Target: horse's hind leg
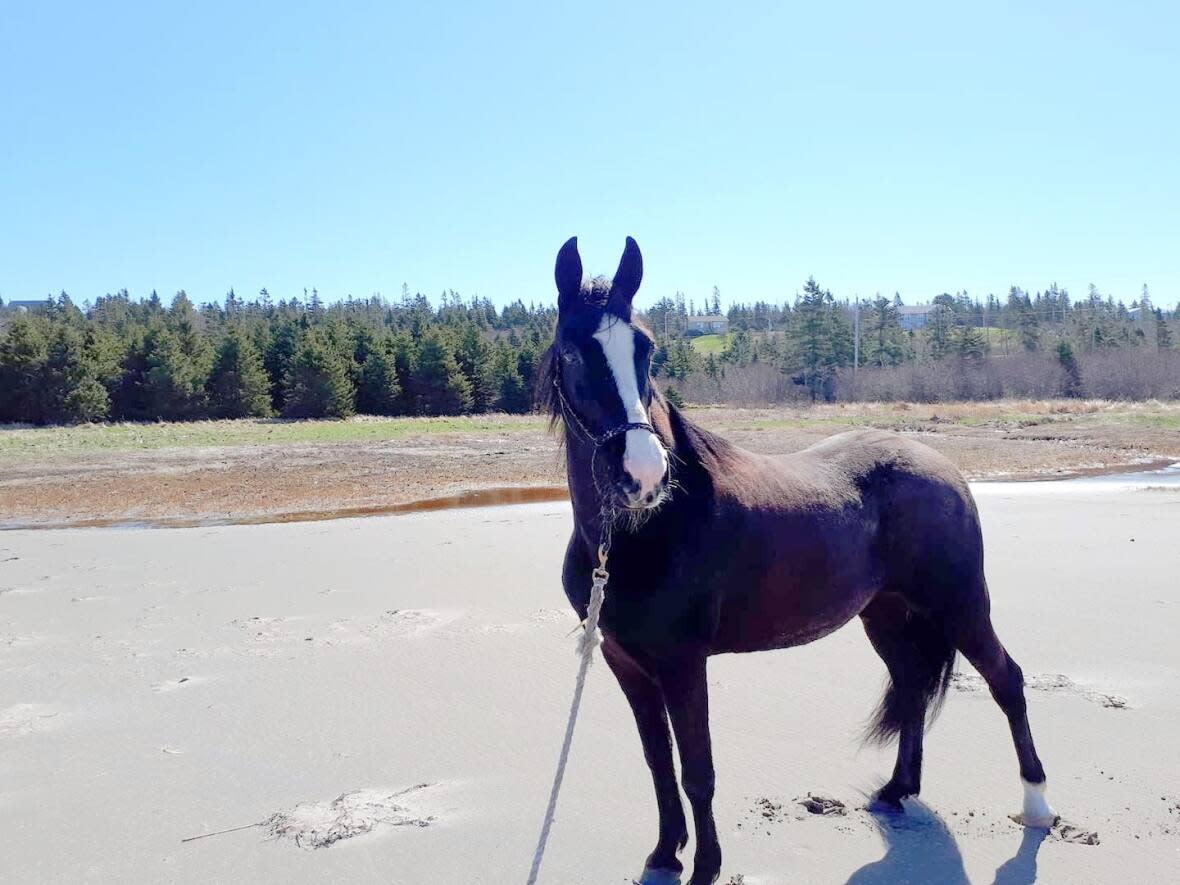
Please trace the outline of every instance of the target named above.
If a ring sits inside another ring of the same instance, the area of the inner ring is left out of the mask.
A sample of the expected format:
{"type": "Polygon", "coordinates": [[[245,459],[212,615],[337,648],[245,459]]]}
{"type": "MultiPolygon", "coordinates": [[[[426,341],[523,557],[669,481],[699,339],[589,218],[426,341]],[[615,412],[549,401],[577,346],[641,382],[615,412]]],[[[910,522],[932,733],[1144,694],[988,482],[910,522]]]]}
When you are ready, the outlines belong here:
{"type": "Polygon", "coordinates": [[[988,616],[984,614],[958,638],[959,649],[986,681],[993,697],[1008,719],[1017,755],[1024,788],[1024,798],[1021,819],[1026,826],[1043,827],[1052,826],[1057,817],[1045,799],[1045,772],[1036,751],[1028,722],[1022,670],[1000,643],[988,616]]]}
{"type": "Polygon", "coordinates": [[[646,760],[652,775],[659,812],[659,836],[657,845],[648,858],[640,881],[644,883],[678,882],[683,867],[676,854],[687,844],[687,824],[681,801],[673,760],[672,741],[664,699],[659,687],[643,668],[608,637],[602,647],[604,658],[614,673],[632,709],[639,732],[646,760]]]}
{"type": "Polygon", "coordinates": [[[944,688],[945,675],[953,658],[953,650],[936,625],[912,613],[901,596],[886,593],[878,597],[862,613],[861,618],[868,638],[888,669],[890,682],[869,734],[870,739],[884,741],[896,734],[898,738],[898,754],[892,777],[876,794],[876,802],[899,810],[901,799],[920,793],[924,730],[927,707],[936,701],[944,688]]]}

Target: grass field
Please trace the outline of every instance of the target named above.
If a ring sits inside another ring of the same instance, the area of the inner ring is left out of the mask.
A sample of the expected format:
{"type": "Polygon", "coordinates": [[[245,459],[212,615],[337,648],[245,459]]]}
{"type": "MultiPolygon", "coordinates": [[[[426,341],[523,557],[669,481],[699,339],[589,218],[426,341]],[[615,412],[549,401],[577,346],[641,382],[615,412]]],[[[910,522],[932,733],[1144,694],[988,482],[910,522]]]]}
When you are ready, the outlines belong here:
{"type": "Polygon", "coordinates": [[[712,334],[697,337],[690,339],[693,346],[697,351],[703,355],[713,354],[718,355],[722,352],[728,340],[728,335],[712,334]]]}
{"type": "Polygon", "coordinates": [[[270,419],[143,423],[90,424],[74,426],[41,428],[0,426],[0,455],[134,451],[172,448],[269,445],[301,443],[351,443],[401,439],[406,437],[447,433],[506,433],[541,430],[547,421],[540,416],[481,415],[431,418],[399,418],[359,417],[347,420],[297,421],[270,419]]]}

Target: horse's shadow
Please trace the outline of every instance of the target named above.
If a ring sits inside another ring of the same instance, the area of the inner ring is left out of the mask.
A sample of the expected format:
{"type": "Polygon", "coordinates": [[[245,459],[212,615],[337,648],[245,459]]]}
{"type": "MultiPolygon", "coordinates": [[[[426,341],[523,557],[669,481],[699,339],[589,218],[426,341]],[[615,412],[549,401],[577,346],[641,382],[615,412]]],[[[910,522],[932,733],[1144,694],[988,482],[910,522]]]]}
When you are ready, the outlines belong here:
{"type": "MultiPolygon", "coordinates": [[[[923,802],[907,799],[905,814],[869,810],[887,848],[885,856],[856,870],[847,881],[847,885],[891,885],[900,881],[919,885],[970,885],[957,842],[942,819],[923,802]]],[[[997,869],[993,885],[1030,885],[1036,881],[1038,851],[1047,834],[1047,830],[1025,829],[1017,853],[997,869]]]]}
{"type": "Polygon", "coordinates": [[[1047,829],[1025,828],[1020,846],[1016,854],[997,869],[993,885],[1031,885],[1037,880],[1037,855],[1041,845],[1050,833],[1047,829]]]}

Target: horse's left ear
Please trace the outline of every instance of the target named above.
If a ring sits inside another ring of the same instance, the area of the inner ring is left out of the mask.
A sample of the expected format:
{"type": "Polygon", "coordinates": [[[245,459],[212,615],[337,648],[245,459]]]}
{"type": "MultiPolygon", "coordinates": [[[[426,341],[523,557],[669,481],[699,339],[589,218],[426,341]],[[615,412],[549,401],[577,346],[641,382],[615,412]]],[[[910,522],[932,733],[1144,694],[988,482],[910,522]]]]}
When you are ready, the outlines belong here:
{"type": "Polygon", "coordinates": [[[629,321],[631,313],[631,303],[641,284],[643,273],[643,261],[639,247],[633,238],[627,237],[624,251],[620,263],[612,281],[608,309],[629,321]]]}

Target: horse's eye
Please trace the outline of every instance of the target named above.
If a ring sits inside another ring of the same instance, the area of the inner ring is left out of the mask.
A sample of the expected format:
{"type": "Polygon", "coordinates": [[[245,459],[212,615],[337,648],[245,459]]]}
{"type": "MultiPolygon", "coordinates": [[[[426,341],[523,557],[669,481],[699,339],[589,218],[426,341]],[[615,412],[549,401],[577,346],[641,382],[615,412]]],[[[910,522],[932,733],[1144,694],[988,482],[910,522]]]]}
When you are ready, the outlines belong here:
{"type": "Polygon", "coordinates": [[[567,363],[572,364],[577,363],[581,361],[581,356],[577,349],[572,347],[564,347],[561,352],[562,359],[567,363]]]}

